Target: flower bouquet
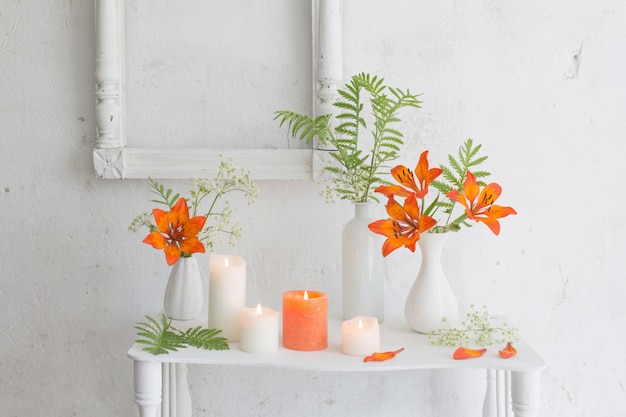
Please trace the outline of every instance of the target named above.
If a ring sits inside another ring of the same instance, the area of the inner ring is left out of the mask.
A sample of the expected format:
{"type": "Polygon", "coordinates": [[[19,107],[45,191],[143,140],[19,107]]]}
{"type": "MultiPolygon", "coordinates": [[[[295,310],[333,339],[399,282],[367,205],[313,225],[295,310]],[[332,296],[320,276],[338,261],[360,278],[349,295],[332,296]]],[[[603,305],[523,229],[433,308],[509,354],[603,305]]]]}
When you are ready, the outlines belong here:
{"type": "Polygon", "coordinates": [[[387,197],[386,210],[389,218],[374,222],[369,225],[370,230],[387,238],[382,248],[383,255],[387,256],[396,249],[403,246],[414,252],[421,233],[443,233],[460,230],[462,226],[471,226],[468,220],[484,223],[496,236],[500,231],[499,219],[517,213],[513,208],[494,204],[503,191],[498,183],[485,184],[481,179],[488,177],[491,173],[484,171],[471,171],[472,168],[483,163],[488,156],[478,156],[481,145],[474,146],[472,139],[468,139],[458,150],[458,159],[449,154],[450,168],[442,165],[438,168],[429,168],[428,151],[422,152],[414,172],[400,164],[391,170],[392,177],[397,181],[399,185],[381,185],[374,190],[387,197]],[[430,185],[439,192],[430,202],[426,201],[430,185]],[[454,209],[458,203],[465,209],[460,215],[454,217],[454,209]],[[443,174],[443,180],[437,181],[438,177],[443,174]],[[441,213],[439,220],[434,217],[441,213]],[[404,199],[403,204],[397,198],[404,199]]]}
{"type": "Polygon", "coordinates": [[[494,204],[503,191],[498,183],[487,184],[482,180],[491,174],[474,169],[488,158],[479,154],[482,145],[475,145],[469,138],[459,149],[457,158],[449,154],[450,167],[442,165],[437,168],[430,168],[427,151],[422,152],[414,172],[401,164],[393,168],[391,174],[398,184],[378,186],[375,191],[387,197],[386,210],[389,218],[371,222],[368,227],[371,231],[387,237],[382,246],[382,253],[385,257],[398,248],[405,247],[414,253],[418,240],[422,254],[422,261],[418,275],[408,295],[405,307],[405,316],[411,328],[419,332],[428,333],[437,330],[445,317],[454,324],[458,312],[458,302],[444,274],[440,259],[448,232],[458,231],[464,226],[471,227],[470,221],[483,223],[497,236],[500,231],[499,219],[518,213],[513,208],[494,204]],[[430,201],[432,188],[438,191],[430,201]],[[463,210],[455,212],[456,206],[461,206],[463,210]],[[444,179],[437,180],[442,174],[444,179]]]}
{"type": "Polygon", "coordinates": [[[251,180],[249,172],[235,169],[230,160],[221,160],[215,179],[190,179],[193,187],[189,192],[190,197],[187,199],[149,178],[150,191],[157,197],[151,202],[164,206],[168,211],[155,207],[151,213],[144,213],[136,217],[129,226],[129,230],[136,232],[145,226],[150,232],[142,241],[159,250],[163,250],[167,264],[173,266],[165,293],[164,311],[167,316],[174,319],[186,320],[195,318],[201,312],[203,301],[201,278],[196,259],[191,256],[195,253],[204,253],[207,246],[211,249],[223,242],[223,237],[228,236],[228,243],[234,245],[243,232],[238,223],[231,223],[232,209],[225,196],[232,192],[244,193],[250,205],[256,199],[258,192],[256,184],[251,180]]]}

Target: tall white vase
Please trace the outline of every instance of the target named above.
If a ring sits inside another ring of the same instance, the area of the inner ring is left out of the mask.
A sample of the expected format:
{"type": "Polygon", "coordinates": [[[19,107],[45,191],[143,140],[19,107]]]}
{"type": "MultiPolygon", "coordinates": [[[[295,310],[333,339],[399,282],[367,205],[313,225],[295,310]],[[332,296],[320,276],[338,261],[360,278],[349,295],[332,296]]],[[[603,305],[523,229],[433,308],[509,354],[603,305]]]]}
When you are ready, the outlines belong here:
{"type": "Polygon", "coordinates": [[[405,317],[410,327],[414,330],[421,333],[429,333],[442,327],[442,320],[444,316],[452,325],[458,320],[458,303],[455,295],[443,271],[441,259],[442,250],[448,237],[447,233],[438,234],[434,233],[422,233],[418,242],[422,257],[421,265],[416,279],[408,295],[405,306],[405,317]]]}
{"type": "Polygon", "coordinates": [[[197,318],[200,314],[203,307],[203,294],[201,276],[197,261],[194,257],[181,257],[172,267],[164,298],[164,312],[168,318],[176,320],[192,320],[197,318]]]}
{"type": "Polygon", "coordinates": [[[342,273],[343,295],[343,319],[347,320],[359,316],[377,317],[380,323],[384,320],[384,275],[383,258],[381,250],[383,240],[368,229],[368,225],[375,220],[370,215],[371,203],[354,203],[355,211],[355,217],[348,222],[344,228],[342,235],[342,273]]]}

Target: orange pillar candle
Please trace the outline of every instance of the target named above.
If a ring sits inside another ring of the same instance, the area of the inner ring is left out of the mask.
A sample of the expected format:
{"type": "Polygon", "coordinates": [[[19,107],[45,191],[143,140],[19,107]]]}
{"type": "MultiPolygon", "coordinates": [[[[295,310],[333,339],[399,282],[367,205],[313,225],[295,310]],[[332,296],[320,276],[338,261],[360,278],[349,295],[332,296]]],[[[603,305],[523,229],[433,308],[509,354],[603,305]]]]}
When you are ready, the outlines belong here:
{"type": "Polygon", "coordinates": [[[283,346],[288,349],[302,351],[313,351],[326,349],[328,345],[327,319],[328,301],[326,294],[318,291],[295,290],[283,293],[283,346]]]}

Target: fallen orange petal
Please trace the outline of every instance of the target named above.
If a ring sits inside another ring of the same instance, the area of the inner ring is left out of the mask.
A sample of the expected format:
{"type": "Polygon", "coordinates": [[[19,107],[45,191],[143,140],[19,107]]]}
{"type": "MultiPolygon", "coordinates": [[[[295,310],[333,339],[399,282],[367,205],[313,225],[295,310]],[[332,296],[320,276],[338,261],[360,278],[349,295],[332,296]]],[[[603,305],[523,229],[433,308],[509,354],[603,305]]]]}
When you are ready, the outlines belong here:
{"type": "Polygon", "coordinates": [[[455,360],[459,360],[471,358],[478,357],[482,356],[487,350],[486,348],[478,349],[471,349],[463,347],[460,347],[454,352],[453,357],[455,360]]]}
{"type": "Polygon", "coordinates": [[[504,349],[499,351],[500,356],[505,359],[511,358],[517,354],[517,351],[512,345],[509,341],[504,349]]]}
{"type": "Polygon", "coordinates": [[[396,356],[396,355],[404,350],[404,348],[401,348],[401,349],[394,351],[385,352],[381,353],[376,352],[371,355],[364,358],[364,362],[377,361],[384,361],[392,358],[396,356]]]}

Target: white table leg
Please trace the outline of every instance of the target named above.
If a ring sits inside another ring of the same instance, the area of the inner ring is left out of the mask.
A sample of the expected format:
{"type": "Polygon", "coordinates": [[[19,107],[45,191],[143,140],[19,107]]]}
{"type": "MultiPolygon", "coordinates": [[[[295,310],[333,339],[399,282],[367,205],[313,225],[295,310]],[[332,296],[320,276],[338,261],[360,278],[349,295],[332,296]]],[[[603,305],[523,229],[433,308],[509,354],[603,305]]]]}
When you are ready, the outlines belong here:
{"type": "Polygon", "coordinates": [[[190,393],[187,378],[187,365],[183,363],[163,363],[162,390],[162,396],[161,417],[192,417],[192,406],[190,393]]]}
{"type": "Polygon", "coordinates": [[[497,392],[496,381],[496,370],[487,370],[487,384],[484,402],[483,405],[483,417],[497,417],[497,400],[496,396],[497,392]]]}
{"type": "MultiPolygon", "coordinates": [[[[161,417],[173,417],[170,414],[170,391],[170,364],[166,362],[162,363],[163,369],[163,374],[162,378],[163,380],[162,384],[163,398],[161,401],[161,417]]],[[[176,402],[176,399],[173,400],[176,402]]]]}
{"type": "Polygon", "coordinates": [[[176,410],[177,412],[176,417],[192,417],[192,405],[187,376],[187,365],[184,363],[175,363],[176,383],[176,410]]]}
{"type": "Polygon", "coordinates": [[[496,383],[496,399],[497,417],[505,417],[505,411],[509,404],[507,396],[505,392],[505,375],[506,371],[500,370],[495,371],[496,383]]]}
{"type": "Polygon", "coordinates": [[[161,400],[161,394],[162,390],[161,383],[161,363],[157,362],[152,362],[134,361],[134,379],[135,401],[138,406],[141,417],[157,417],[161,400]]]}
{"type": "Polygon", "coordinates": [[[511,373],[512,406],[514,417],[534,417],[538,414],[540,403],[540,371],[516,371],[511,373]]]}
{"type": "Polygon", "coordinates": [[[511,398],[511,371],[502,371],[504,374],[504,392],[505,404],[505,408],[504,417],[512,417],[511,398]]]}

